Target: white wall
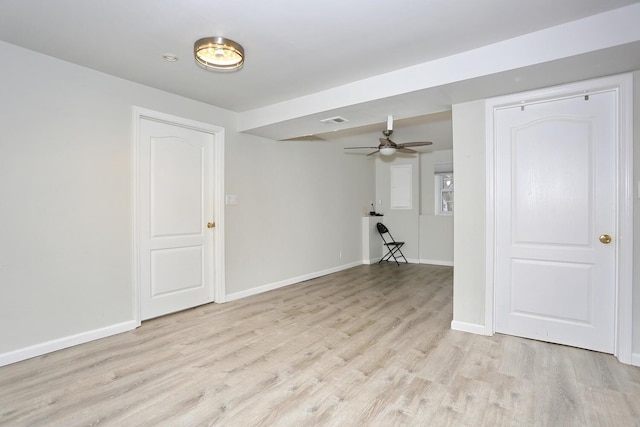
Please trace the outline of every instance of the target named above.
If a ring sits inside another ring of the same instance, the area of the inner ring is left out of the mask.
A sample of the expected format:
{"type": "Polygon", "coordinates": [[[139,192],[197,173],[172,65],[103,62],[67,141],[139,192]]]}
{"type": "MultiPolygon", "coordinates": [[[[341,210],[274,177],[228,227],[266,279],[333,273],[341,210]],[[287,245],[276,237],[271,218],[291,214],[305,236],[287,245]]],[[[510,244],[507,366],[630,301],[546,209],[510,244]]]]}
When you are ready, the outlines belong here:
{"type": "Polygon", "coordinates": [[[409,262],[448,265],[453,265],[453,226],[454,216],[435,215],[434,186],[434,163],[444,161],[452,162],[452,150],[440,150],[427,153],[422,153],[418,156],[413,155],[385,157],[380,155],[376,160],[376,201],[381,202],[376,205],[376,211],[384,213],[384,222],[388,227],[396,240],[404,241],[405,245],[402,250],[409,262]],[[408,164],[412,166],[413,178],[412,198],[413,204],[412,209],[390,209],[390,170],[391,166],[408,164]]]}
{"type": "MultiPolygon", "coordinates": [[[[376,210],[384,214],[384,221],[396,239],[406,243],[402,250],[409,262],[448,265],[453,265],[453,216],[435,215],[434,164],[453,161],[452,144],[452,123],[450,110],[416,119],[397,121],[397,130],[392,139],[399,143],[406,141],[432,141],[433,145],[426,149],[421,147],[419,155],[399,154],[390,157],[376,156],[376,210]],[[413,205],[411,210],[390,210],[390,166],[411,164],[413,173],[413,205]]],[[[363,141],[357,144],[352,145],[363,145],[363,141]]]]}
{"type": "Polygon", "coordinates": [[[239,204],[226,206],[226,256],[227,292],[234,298],[245,295],[252,289],[344,265],[362,262],[361,218],[363,210],[374,197],[374,163],[361,156],[345,155],[341,145],[331,142],[277,142],[241,134],[238,142],[227,150],[226,163],[226,193],[239,195],[239,204]]]}
{"type": "Polygon", "coordinates": [[[633,205],[634,213],[634,238],[633,249],[634,253],[633,292],[633,346],[632,351],[635,357],[634,364],[640,367],[640,71],[633,72],[634,88],[634,111],[633,115],[634,137],[633,151],[634,159],[633,187],[635,191],[632,196],[634,199],[633,205]]]}
{"type": "Polygon", "coordinates": [[[409,262],[418,263],[420,258],[419,253],[419,220],[420,204],[419,157],[414,155],[400,155],[388,156],[376,155],[376,201],[377,199],[376,211],[384,214],[384,223],[388,228],[396,241],[404,241],[405,243],[401,250],[409,262]],[[412,209],[391,209],[390,204],[391,187],[390,182],[390,168],[397,165],[412,165],[412,209]]]}
{"type": "Polygon", "coordinates": [[[420,154],[420,170],[421,204],[419,231],[419,248],[420,262],[432,264],[453,265],[453,227],[454,219],[453,215],[436,215],[436,198],[434,172],[436,164],[453,162],[453,150],[439,150],[420,154]]]}
{"type": "MultiPolygon", "coordinates": [[[[384,213],[384,222],[390,230],[395,239],[406,242],[401,250],[409,262],[443,265],[453,265],[453,250],[454,240],[453,233],[454,216],[434,215],[434,176],[432,158],[426,162],[426,168],[421,155],[386,158],[381,156],[376,161],[376,200],[382,204],[377,204],[376,211],[384,213]],[[392,165],[402,165],[411,164],[413,174],[413,209],[390,209],[390,169],[392,165]],[[428,206],[429,213],[421,214],[421,206],[428,206]],[[424,202],[425,198],[430,200],[430,204],[424,202]]],[[[440,152],[427,153],[437,159],[451,159],[451,150],[444,150],[440,152]]]]}
{"type": "Polygon", "coordinates": [[[317,274],[361,261],[361,207],[374,198],[374,165],[363,157],[343,155],[342,150],[329,144],[279,143],[237,133],[234,113],[97,72],[0,42],[0,54],[4,59],[0,74],[0,139],[0,349],[0,358],[31,347],[46,348],[50,343],[78,341],[99,331],[116,330],[118,325],[133,325],[132,210],[132,111],[133,105],[225,127],[226,193],[239,195],[239,205],[226,206],[226,293],[251,293],[301,276],[317,274]]]}
{"type": "Polygon", "coordinates": [[[453,321],[459,324],[470,325],[484,325],[485,321],[485,223],[486,219],[485,210],[486,185],[485,176],[485,121],[484,101],[476,101],[453,106],[453,155],[455,170],[454,260],[454,284],[453,321]]]}

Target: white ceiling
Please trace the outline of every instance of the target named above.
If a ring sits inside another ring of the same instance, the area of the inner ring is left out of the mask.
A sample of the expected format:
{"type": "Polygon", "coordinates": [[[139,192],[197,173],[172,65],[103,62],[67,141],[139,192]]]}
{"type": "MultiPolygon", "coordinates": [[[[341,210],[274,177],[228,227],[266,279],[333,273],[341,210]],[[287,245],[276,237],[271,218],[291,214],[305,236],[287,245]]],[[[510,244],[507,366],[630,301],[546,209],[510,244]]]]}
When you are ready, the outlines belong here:
{"type": "Polygon", "coordinates": [[[240,113],[238,129],[277,140],[330,131],[318,120],[340,114],[350,120],[341,129],[384,123],[388,113],[402,119],[448,110],[452,103],[640,68],[640,35],[615,21],[640,17],[639,0],[547,0],[525,1],[503,0],[368,0],[280,1],[250,0],[0,0],[0,40],[106,73],[240,113]],[[226,36],[244,45],[247,60],[243,69],[233,73],[210,72],[198,67],[192,57],[193,41],[206,36],[226,36]],[[540,50],[539,57],[520,55],[519,44],[535,43],[540,50]],[[174,64],[162,60],[162,53],[172,53],[181,59],[174,64]],[[587,17],[627,6],[621,13],[606,13],[591,21],[587,17]],[[545,34],[557,34],[551,43],[545,43],[545,34]]]}

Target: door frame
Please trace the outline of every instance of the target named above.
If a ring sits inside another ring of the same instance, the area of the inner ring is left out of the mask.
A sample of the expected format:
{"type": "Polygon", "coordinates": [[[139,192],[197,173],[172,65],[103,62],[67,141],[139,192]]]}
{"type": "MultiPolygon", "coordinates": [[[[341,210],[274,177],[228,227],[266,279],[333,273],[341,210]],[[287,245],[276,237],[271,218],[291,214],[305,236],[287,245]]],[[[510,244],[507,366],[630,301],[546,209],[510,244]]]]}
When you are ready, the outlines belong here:
{"type": "Polygon", "coordinates": [[[633,224],[633,84],[632,73],[618,75],[489,99],[485,101],[486,140],[486,253],[485,335],[495,334],[495,305],[496,231],[495,214],[496,209],[495,188],[496,163],[495,154],[495,110],[506,107],[521,106],[578,96],[586,96],[591,93],[614,91],[617,95],[618,109],[617,113],[616,170],[617,183],[616,230],[616,269],[614,354],[621,363],[632,364],[632,322],[633,224]]]}
{"type": "Polygon", "coordinates": [[[213,249],[214,253],[213,260],[214,266],[213,283],[209,284],[213,293],[213,301],[219,303],[225,302],[225,251],[224,238],[225,234],[224,207],[224,151],[225,129],[219,126],[180,117],[135,106],[133,110],[132,175],[132,193],[133,281],[133,315],[138,327],[141,323],[141,287],[140,270],[141,270],[139,253],[140,247],[140,184],[138,163],[140,159],[140,122],[144,119],[150,120],[211,134],[214,140],[213,149],[213,180],[214,202],[213,211],[215,226],[215,235],[213,249]]]}

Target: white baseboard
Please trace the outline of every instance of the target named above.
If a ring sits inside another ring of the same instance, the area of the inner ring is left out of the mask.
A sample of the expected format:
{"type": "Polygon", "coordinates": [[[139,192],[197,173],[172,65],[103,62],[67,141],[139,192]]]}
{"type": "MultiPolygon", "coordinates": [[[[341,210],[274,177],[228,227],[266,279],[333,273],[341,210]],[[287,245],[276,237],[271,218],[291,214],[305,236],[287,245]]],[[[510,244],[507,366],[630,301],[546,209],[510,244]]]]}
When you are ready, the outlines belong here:
{"type": "MultiPolygon", "coordinates": [[[[411,258],[406,258],[407,262],[408,263],[415,264],[419,264],[420,262],[420,260],[411,258]]],[[[399,264],[403,264],[406,262],[400,258],[398,258],[398,262],[399,264]]],[[[386,262],[395,263],[394,259],[392,257],[391,259],[384,261],[386,262]]],[[[378,258],[376,262],[380,261],[383,258],[378,258]]]]}
{"type": "MultiPolygon", "coordinates": [[[[445,266],[454,266],[453,261],[440,260],[418,259],[411,258],[407,258],[408,263],[417,264],[425,264],[445,266]]],[[[373,262],[367,262],[367,260],[364,260],[363,263],[368,264],[373,264],[373,262]]],[[[382,258],[380,257],[375,260],[376,263],[382,258]]],[[[394,262],[392,258],[390,262],[394,262]]],[[[404,261],[400,261],[401,264],[404,261]]]]}
{"type": "Polygon", "coordinates": [[[451,323],[451,329],[454,330],[459,331],[481,335],[491,336],[492,334],[488,332],[484,325],[474,324],[463,322],[453,320],[451,323]]]}
{"type": "Polygon", "coordinates": [[[635,366],[640,367],[640,353],[632,353],[631,364],[631,365],[635,366]]]}
{"type": "Polygon", "coordinates": [[[226,299],[225,302],[228,302],[273,290],[316,278],[347,269],[363,264],[359,261],[321,271],[300,276],[269,284],[253,288],[247,290],[226,295],[226,299]]]}
{"type": "Polygon", "coordinates": [[[439,260],[420,259],[419,263],[424,264],[436,265],[445,266],[449,266],[453,267],[454,266],[453,261],[439,260]]]}
{"type": "Polygon", "coordinates": [[[0,366],[4,366],[41,355],[95,340],[125,332],[132,330],[139,326],[139,323],[134,321],[125,322],[90,331],[84,332],[35,345],[0,354],[0,366]]]}
{"type": "MultiPolygon", "coordinates": [[[[407,258],[408,263],[421,264],[441,265],[444,266],[453,266],[453,262],[447,261],[435,260],[431,260],[407,258]]],[[[370,260],[364,259],[362,264],[374,264],[379,262],[383,257],[378,257],[370,260]]],[[[392,258],[390,262],[394,262],[392,258]]],[[[400,261],[401,264],[404,261],[400,261]]]]}

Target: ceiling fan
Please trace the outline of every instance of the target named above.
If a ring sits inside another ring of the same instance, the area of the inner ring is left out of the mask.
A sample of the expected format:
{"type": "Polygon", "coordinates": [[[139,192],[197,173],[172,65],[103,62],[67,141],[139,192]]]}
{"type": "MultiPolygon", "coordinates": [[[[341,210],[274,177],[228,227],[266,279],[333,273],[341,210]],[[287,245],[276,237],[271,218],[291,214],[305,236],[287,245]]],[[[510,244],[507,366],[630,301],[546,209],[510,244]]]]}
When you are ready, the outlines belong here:
{"type": "Polygon", "coordinates": [[[387,129],[381,133],[386,137],[382,138],[379,138],[380,144],[376,147],[345,147],[345,149],[361,149],[365,148],[377,150],[366,155],[368,156],[379,153],[384,156],[389,156],[393,154],[397,151],[403,153],[417,153],[417,151],[406,147],[412,147],[432,145],[432,142],[420,142],[396,143],[389,138],[393,132],[393,116],[389,115],[387,122],[387,129]]]}

